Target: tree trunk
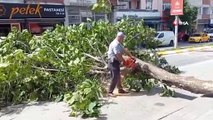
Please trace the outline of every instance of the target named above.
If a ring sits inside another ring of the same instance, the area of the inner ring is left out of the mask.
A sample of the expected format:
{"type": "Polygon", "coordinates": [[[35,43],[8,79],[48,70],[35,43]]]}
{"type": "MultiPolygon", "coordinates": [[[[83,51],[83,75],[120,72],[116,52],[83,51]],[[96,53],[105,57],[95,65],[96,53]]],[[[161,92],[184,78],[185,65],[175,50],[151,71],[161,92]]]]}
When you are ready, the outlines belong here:
{"type": "Polygon", "coordinates": [[[200,80],[193,77],[186,77],[178,75],[171,73],[168,72],[164,70],[149,63],[143,61],[139,59],[137,59],[137,62],[139,65],[141,72],[144,72],[149,75],[161,81],[161,82],[165,81],[174,85],[177,87],[181,88],[194,93],[203,94],[212,95],[213,93],[213,81],[210,81],[200,80]]]}

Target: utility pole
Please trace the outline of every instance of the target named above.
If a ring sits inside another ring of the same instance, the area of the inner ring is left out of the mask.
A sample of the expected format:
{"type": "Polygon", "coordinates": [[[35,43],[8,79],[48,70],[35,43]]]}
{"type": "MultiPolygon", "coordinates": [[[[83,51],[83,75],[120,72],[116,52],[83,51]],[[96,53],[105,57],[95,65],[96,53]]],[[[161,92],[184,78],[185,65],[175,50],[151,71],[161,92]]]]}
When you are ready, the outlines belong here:
{"type": "Polygon", "coordinates": [[[177,14],[175,17],[175,23],[176,21],[175,28],[175,33],[174,44],[174,48],[177,48],[178,44],[178,32],[179,18],[177,14]]]}
{"type": "Polygon", "coordinates": [[[175,24],[175,33],[174,44],[174,48],[177,48],[178,44],[178,32],[179,18],[178,16],[181,15],[183,15],[183,8],[184,0],[171,0],[171,6],[170,15],[174,15],[175,17],[174,26],[175,24]]]}

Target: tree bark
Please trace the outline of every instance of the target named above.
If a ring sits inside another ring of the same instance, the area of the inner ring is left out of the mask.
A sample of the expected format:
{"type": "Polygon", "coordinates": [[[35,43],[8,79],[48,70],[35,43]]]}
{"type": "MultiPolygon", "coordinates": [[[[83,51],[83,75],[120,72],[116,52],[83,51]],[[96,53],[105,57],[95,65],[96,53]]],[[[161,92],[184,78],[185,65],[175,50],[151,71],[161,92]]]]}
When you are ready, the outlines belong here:
{"type": "Polygon", "coordinates": [[[175,85],[175,86],[183,89],[194,93],[201,94],[212,95],[213,93],[213,81],[208,81],[197,79],[193,77],[189,77],[181,76],[176,74],[170,73],[164,70],[149,63],[143,61],[139,59],[138,58],[136,62],[137,62],[140,68],[139,70],[142,72],[144,72],[149,75],[156,79],[161,81],[161,82],[165,81],[171,84],[175,85]]]}

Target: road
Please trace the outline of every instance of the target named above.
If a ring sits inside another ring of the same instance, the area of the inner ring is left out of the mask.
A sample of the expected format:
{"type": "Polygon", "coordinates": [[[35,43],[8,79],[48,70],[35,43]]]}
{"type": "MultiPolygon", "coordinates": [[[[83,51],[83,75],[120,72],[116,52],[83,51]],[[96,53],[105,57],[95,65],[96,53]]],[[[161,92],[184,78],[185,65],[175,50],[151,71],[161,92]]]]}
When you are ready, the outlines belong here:
{"type": "Polygon", "coordinates": [[[213,70],[213,49],[210,49],[206,50],[193,52],[189,52],[177,54],[173,54],[167,55],[164,56],[170,65],[172,65],[176,66],[181,70],[183,75],[188,76],[193,76],[202,80],[213,80],[212,72],[213,70]]]}
{"type": "Polygon", "coordinates": [[[176,54],[171,54],[163,56],[164,57],[166,58],[168,62],[172,65],[178,66],[179,67],[191,64],[195,64],[201,62],[207,61],[209,60],[213,60],[213,48],[212,50],[202,51],[191,52],[176,54]]]}

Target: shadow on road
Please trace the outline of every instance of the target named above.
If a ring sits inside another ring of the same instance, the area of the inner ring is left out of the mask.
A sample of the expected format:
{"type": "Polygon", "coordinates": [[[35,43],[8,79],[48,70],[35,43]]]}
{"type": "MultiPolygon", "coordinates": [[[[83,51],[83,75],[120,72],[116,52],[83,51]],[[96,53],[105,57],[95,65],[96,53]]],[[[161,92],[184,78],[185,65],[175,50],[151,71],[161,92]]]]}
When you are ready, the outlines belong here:
{"type": "MultiPolygon", "coordinates": [[[[19,114],[26,108],[32,106],[47,106],[48,102],[34,102],[36,103],[22,104],[11,106],[6,107],[1,109],[0,112],[0,118],[5,115],[19,114]]],[[[50,110],[48,109],[41,109],[44,111],[50,110]]]]}

